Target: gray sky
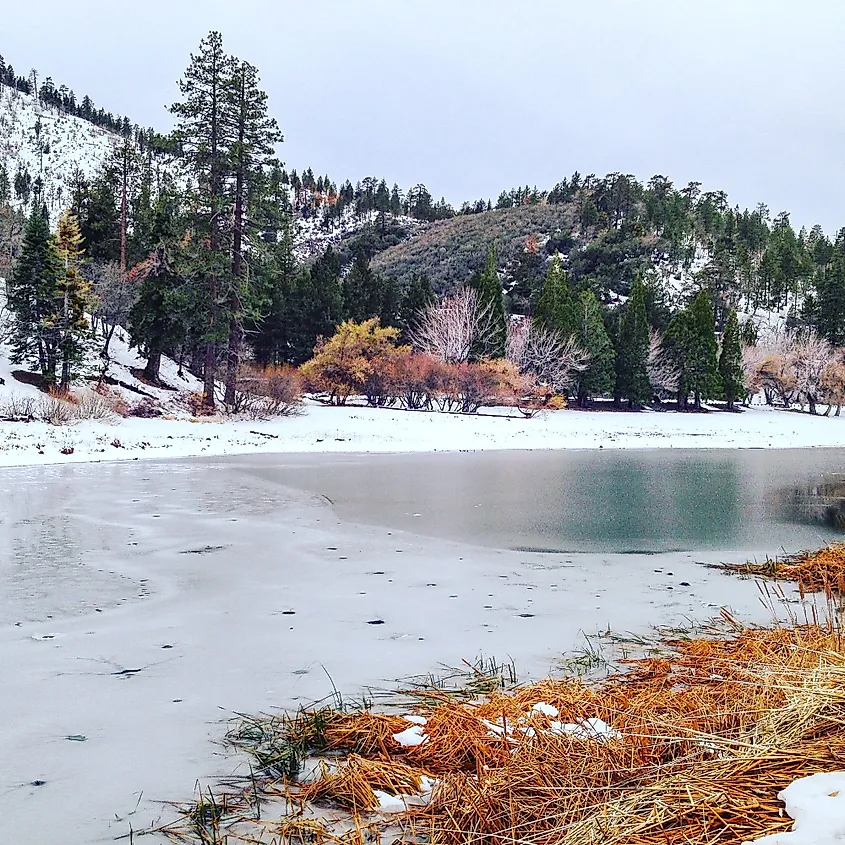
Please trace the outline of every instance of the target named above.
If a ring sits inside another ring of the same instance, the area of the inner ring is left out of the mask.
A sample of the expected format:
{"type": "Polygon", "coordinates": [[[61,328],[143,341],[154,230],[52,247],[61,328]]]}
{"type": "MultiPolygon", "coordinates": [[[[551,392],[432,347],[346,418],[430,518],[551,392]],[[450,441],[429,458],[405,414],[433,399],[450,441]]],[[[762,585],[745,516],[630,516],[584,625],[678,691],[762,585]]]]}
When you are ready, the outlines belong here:
{"type": "Polygon", "coordinates": [[[165,130],[171,123],[165,107],[177,96],[176,83],[201,38],[210,28],[222,31],[227,50],[257,65],[286,139],[280,153],[289,166],[328,174],[337,181],[375,175],[406,188],[420,181],[455,204],[525,183],[547,189],[570,173],[628,172],[645,179],[660,172],[680,185],[696,179],[707,189],[724,189],[742,207],[765,201],[773,213],[788,209],[796,226],[818,222],[831,234],[845,223],[845,196],[843,84],[845,80],[845,4],[839,0],[491,0],[348,0],[206,0],[73,0],[29,0],[3,9],[0,51],[20,74],[34,67],[109,110],[128,114],[133,121],[165,130]]]}

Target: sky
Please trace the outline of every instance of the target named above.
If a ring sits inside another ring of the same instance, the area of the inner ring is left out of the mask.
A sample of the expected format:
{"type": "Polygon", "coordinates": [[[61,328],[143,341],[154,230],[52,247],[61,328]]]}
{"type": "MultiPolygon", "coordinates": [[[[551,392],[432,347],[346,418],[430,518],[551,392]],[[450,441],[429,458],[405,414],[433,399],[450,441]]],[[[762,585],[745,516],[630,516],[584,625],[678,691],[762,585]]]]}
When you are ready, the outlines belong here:
{"type": "Polygon", "coordinates": [[[845,196],[843,84],[845,80],[845,4],[839,0],[482,0],[265,0],[144,0],[133,4],[112,0],[30,0],[5,8],[0,26],[0,52],[20,75],[33,68],[111,111],[162,131],[172,124],[166,107],[178,97],[177,82],[202,38],[211,28],[221,31],[227,51],[256,65],[285,138],[279,153],[288,166],[328,175],[336,182],[373,175],[406,188],[419,182],[456,205],[520,185],[548,188],[575,171],[600,175],[618,171],[646,179],[659,172],[680,185],[699,180],[705,190],[726,190],[731,203],[750,208],[764,201],[774,215],[788,209],[795,227],[820,223],[830,235],[845,225],[845,196]]]}

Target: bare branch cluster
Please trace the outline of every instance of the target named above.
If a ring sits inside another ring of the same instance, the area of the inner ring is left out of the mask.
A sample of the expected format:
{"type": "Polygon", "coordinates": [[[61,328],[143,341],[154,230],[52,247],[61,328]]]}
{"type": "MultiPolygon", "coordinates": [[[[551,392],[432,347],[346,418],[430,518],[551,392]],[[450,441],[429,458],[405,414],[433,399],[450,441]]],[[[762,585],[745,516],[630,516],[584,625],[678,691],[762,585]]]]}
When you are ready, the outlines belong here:
{"type": "Polygon", "coordinates": [[[557,394],[571,387],[575,380],[576,373],[584,371],[589,364],[590,354],[577,343],[574,337],[563,338],[559,333],[536,325],[529,319],[520,319],[509,322],[507,341],[507,359],[516,366],[520,373],[533,375],[557,394]]]}
{"type": "Polygon", "coordinates": [[[474,289],[465,287],[452,296],[431,304],[421,313],[411,337],[411,344],[418,350],[434,356],[443,362],[452,364],[468,361],[473,349],[484,345],[494,337],[495,331],[493,315],[490,307],[481,304],[474,289]]]}

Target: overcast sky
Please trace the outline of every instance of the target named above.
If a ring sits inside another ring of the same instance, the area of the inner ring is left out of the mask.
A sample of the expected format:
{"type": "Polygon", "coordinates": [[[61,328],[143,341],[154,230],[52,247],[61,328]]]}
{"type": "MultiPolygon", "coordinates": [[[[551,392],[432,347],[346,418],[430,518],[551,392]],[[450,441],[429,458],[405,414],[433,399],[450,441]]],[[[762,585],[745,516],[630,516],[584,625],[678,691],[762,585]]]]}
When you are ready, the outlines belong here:
{"type": "Polygon", "coordinates": [[[163,130],[171,125],[166,108],[177,96],[176,82],[204,33],[219,28],[228,51],[257,65],[286,140],[279,153],[289,166],[328,174],[336,181],[376,175],[405,188],[420,181],[458,206],[465,199],[496,197],[502,189],[528,183],[545,189],[577,169],[583,174],[623,171],[645,179],[660,172],[679,184],[701,180],[705,189],[721,189],[743,207],[766,201],[773,214],[788,209],[796,226],[820,222],[830,234],[845,224],[845,112],[843,108],[845,5],[841,0],[429,0],[262,0],[72,0],[30,0],[5,7],[0,25],[0,53],[22,74],[34,68],[107,109],[163,130]]]}

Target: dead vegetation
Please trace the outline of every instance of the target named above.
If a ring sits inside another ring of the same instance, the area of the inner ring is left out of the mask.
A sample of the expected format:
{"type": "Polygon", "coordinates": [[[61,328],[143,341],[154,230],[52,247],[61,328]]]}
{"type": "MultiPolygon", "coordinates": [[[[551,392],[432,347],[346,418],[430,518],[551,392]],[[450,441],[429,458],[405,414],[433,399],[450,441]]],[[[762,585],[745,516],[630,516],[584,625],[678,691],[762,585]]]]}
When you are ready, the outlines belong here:
{"type": "Polygon", "coordinates": [[[426,684],[403,692],[389,712],[327,706],[291,715],[243,719],[229,736],[232,743],[250,753],[251,778],[214,801],[228,809],[215,816],[214,830],[196,828],[196,806],[166,832],[177,841],[302,843],[383,841],[469,844],[643,845],[740,843],[790,828],[792,821],[783,815],[777,793],[795,779],[821,771],[841,770],[845,746],[845,645],[836,625],[808,622],[781,627],[743,630],[732,637],[701,636],[664,643],[659,650],[628,661],[627,671],[596,682],[570,676],[517,687],[507,683],[502,673],[473,672],[474,688],[426,684]]]}
{"type": "Polygon", "coordinates": [[[724,565],[725,569],[750,576],[770,578],[797,583],[803,597],[804,593],[819,592],[839,596],[845,595],[845,543],[834,543],[817,550],[806,550],[795,553],[767,559],[763,563],[754,562],[724,565]]]}

